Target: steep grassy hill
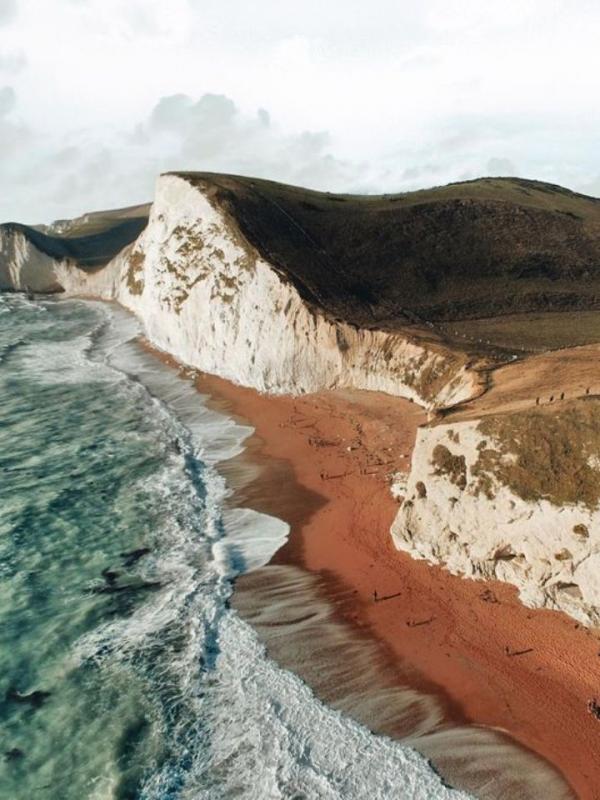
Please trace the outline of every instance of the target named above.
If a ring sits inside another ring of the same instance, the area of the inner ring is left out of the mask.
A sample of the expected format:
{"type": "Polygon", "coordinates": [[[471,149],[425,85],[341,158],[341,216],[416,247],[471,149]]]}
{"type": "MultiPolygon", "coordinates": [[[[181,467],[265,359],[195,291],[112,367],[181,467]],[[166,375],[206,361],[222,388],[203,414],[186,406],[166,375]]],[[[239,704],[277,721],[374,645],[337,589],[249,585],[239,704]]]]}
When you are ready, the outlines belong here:
{"type": "Polygon", "coordinates": [[[600,200],[545,183],[511,178],[488,178],[398,195],[370,196],[333,195],[256,179],[205,173],[176,173],[204,190],[235,219],[243,235],[296,286],[302,295],[332,316],[364,326],[393,327],[399,324],[496,316],[520,312],[600,308],[600,200]]]}

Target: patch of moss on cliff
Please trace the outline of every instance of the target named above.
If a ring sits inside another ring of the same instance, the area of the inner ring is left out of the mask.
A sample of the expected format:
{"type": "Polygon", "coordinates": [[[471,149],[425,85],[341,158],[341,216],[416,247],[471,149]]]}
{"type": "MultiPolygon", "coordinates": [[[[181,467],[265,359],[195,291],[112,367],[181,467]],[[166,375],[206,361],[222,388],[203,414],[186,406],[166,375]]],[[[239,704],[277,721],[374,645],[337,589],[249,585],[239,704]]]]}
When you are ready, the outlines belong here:
{"type": "Polygon", "coordinates": [[[555,505],[568,505],[581,503],[591,509],[596,508],[600,500],[600,472],[597,467],[600,450],[600,403],[593,400],[579,400],[564,404],[558,412],[539,410],[487,418],[480,422],[478,428],[481,433],[493,439],[496,449],[482,449],[472,471],[480,480],[484,491],[496,481],[507,486],[517,495],[527,501],[547,500],[555,505]]]}
{"type": "Polygon", "coordinates": [[[417,481],[415,485],[415,489],[418,497],[422,499],[426,498],[427,494],[427,492],[425,484],[421,481],[417,481]]]}
{"type": "Polygon", "coordinates": [[[420,372],[415,383],[415,388],[420,396],[428,400],[434,400],[445,385],[450,379],[458,367],[458,360],[437,358],[430,361],[420,372]]]}
{"type": "Polygon", "coordinates": [[[234,275],[229,275],[223,272],[216,272],[214,275],[214,284],[211,291],[211,300],[218,300],[226,304],[232,303],[239,289],[239,279],[234,275]]]}
{"type": "Polygon", "coordinates": [[[478,459],[471,468],[471,474],[476,479],[472,489],[476,495],[482,493],[486,496],[488,500],[493,500],[495,496],[495,482],[496,466],[502,455],[497,451],[486,447],[482,448],[478,447],[479,453],[478,459]]]}
{"type": "Polygon", "coordinates": [[[463,364],[461,357],[448,353],[440,355],[424,350],[419,356],[409,360],[408,364],[402,369],[401,376],[403,382],[417,392],[420,397],[427,401],[434,401],[442,389],[449,383],[455,384],[460,378],[459,371],[463,364]]]}
{"type": "Polygon", "coordinates": [[[439,444],[434,448],[432,455],[432,463],[435,468],[435,475],[447,475],[449,480],[459,488],[464,490],[467,480],[467,472],[465,456],[453,454],[446,446],[439,444]]]}
{"type": "Polygon", "coordinates": [[[126,275],[126,280],[128,288],[131,294],[136,295],[141,295],[144,289],[143,268],[144,268],[145,256],[143,252],[133,251],[128,258],[128,269],[126,275]]]}

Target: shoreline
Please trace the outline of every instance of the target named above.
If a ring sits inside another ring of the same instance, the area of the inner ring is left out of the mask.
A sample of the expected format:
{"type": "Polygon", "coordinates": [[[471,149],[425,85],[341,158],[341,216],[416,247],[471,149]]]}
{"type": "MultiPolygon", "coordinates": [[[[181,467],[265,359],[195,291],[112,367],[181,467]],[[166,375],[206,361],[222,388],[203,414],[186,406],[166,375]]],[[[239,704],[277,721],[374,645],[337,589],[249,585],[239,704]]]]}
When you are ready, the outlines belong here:
{"type": "MultiPolygon", "coordinates": [[[[219,466],[234,488],[233,502],[284,519],[290,526],[290,538],[272,560],[271,565],[294,565],[323,578],[340,620],[380,645],[383,659],[398,673],[398,680],[436,697],[447,721],[455,725],[467,723],[505,730],[515,741],[555,767],[583,800],[594,800],[600,780],[600,765],[595,757],[600,741],[600,723],[587,712],[587,703],[596,690],[595,673],[600,665],[598,636],[560,612],[525,608],[518,600],[516,589],[508,584],[462,579],[395,550],[388,530],[399,505],[389,490],[389,471],[408,471],[417,426],[426,418],[420,408],[408,401],[375,393],[340,390],[299,397],[265,396],[213,376],[201,375],[195,384],[212,406],[254,427],[241,456],[219,466]],[[380,456],[390,447],[389,463],[380,456]]],[[[252,575],[237,580],[242,590],[252,575]]],[[[406,742],[419,749],[418,740],[406,742]]]]}

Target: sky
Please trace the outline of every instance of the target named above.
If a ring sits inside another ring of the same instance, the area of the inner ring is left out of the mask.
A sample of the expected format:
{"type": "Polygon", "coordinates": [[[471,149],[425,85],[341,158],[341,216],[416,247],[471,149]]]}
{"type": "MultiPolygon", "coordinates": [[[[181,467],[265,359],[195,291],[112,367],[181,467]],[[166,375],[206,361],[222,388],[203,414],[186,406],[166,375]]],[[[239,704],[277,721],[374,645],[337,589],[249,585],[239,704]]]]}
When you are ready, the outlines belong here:
{"type": "Polygon", "coordinates": [[[600,195],[600,45],[600,2],[591,0],[293,0],[0,0],[0,221],[47,222],[98,209],[124,206],[151,200],[156,176],[167,170],[212,170],[259,176],[331,191],[381,192],[404,191],[487,175],[515,175],[554,182],[589,194],[600,195]]]}

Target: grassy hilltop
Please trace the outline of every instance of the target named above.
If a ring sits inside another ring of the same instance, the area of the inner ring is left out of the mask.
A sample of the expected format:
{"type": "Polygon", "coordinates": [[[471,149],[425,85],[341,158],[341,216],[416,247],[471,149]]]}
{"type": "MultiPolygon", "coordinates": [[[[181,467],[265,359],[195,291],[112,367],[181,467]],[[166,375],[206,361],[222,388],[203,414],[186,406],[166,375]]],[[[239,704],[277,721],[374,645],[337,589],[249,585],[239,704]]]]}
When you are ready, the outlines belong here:
{"type": "Polygon", "coordinates": [[[73,220],[56,223],[52,226],[29,226],[11,222],[0,225],[0,232],[14,230],[22,232],[33,244],[39,250],[55,258],[73,261],[83,268],[89,269],[100,268],[105,265],[127,245],[136,239],[147,224],[150,205],[142,205],[133,207],[108,211],[94,212],[73,220]]]}
{"type": "Polygon", "coordinates": [[[600,201],[554,185],[513,178],[487,178],[398,195],[368,196],[340,195],[312,191],[262,180],[206,173],[176,173],[207,191],[235,219],[243,235],[296,286],[302,295],[332,316],[363,326],[393,327],[399,324],[487,317],[522,312],[600,308],[600,201]]]}

